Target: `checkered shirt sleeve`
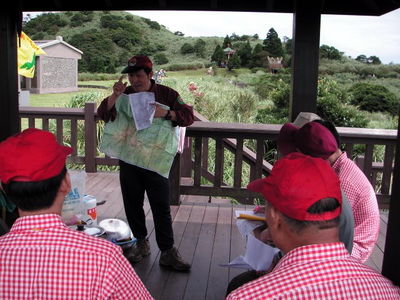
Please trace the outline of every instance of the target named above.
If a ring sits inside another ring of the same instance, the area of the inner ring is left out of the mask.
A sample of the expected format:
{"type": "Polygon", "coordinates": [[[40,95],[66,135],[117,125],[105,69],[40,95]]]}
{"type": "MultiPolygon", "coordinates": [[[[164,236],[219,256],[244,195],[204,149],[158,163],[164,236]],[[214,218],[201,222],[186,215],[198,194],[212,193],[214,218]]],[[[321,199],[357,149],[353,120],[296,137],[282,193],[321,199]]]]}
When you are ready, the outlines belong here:
{"type": "Polygon", "coordinates": [[[334,164],[333,167],[340,180],[343,192],[347,195],[349,203],[352,208],[354,217],[354,236],[352,256],[358,259],[362,262],[365,262],[371,254],[377,240],[379,233],[380,217],[378,204],[376,195],[371,184],[365,175],[353,161],[347,158],[346,153],[343,153],[334,164]]]}
{"type": "Polygon", "coordinates": [[[377,272],[350,256],[342,243],[332,243],[330,244],[315,244],[296,248],[285,255],[271,273],[265,275],[240,287],[229,294],[226,300],[297,299],[349,299],[356,300],[373,299],[377,300],[400,299],[400,289],[394,285],[387,279],[377,272]]]}
{"type": "Polygon", "coordinates": [[[153,299],[129,263],[124,257],[120,248],[101,238],[96,238],[69,228],[63,224],[59,215],[39,215],[19,218],[14,224],[9,233],[0,237],[0,299],[119,299],[153,299]]]}

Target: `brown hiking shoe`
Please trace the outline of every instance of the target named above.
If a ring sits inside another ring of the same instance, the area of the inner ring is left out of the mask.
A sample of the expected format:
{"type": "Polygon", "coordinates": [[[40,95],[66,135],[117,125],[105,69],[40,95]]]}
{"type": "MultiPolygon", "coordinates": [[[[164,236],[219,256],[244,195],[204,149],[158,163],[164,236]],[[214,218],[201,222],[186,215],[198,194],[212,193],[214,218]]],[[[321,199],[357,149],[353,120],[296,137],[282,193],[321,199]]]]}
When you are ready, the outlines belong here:
{"type": "Polygon", "coordinates": [[[145,240],[138,240],[135,245],[134,244],[131,248],[126,251],[125,255],[128,260],[132,263],[136,263],[140,262],[143,258],[149,255],[150,255],[150,247],[149,243],[147,239],[143,239],[145,240]]]}
{"type": "Polygon", "coordinates": [[[191,267],[191,265],[183,260],[178,251],[175,247],[165,251],[162,251],[161,254],[159,262],[160,265],[166,267],[171,268],[177,271],[184,272],[189,271],[191,267]]]}

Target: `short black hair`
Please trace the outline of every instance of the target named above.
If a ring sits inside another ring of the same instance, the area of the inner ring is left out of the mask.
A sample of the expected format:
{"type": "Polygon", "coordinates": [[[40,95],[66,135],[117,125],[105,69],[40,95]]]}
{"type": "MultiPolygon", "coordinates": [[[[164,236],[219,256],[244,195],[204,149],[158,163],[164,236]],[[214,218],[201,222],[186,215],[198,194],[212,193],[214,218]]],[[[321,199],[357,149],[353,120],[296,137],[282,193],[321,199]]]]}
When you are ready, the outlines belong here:
{"type": "MultiPolygon", "coordinates": [[[[330,220],[322,221],[302,221],[291,218],[282,213],[286,221],[289,225],[295,232],[299,233],[303,230],[312,226],[320,230],[333,228],[339,226],[339,220],[340,216],[330,220]]],[[[316,202],[308,208],[307,212],[311,214],[320,214],[326,212],[333,211],[341,205],[338,200],[334,198],[325,198],[316,202]]]]}
{"type": "Polygon", "coordinates": [[[7,199],[15,203],[18,208],[25,211],[34,211],[42,209],[49,208],[53,204],[59,188],[63,179],[66,175],[67,171],[65,165],[61,172],[57,175],[48,179],[40,181],[34,182],[30,182],[12,181],[7,184],[2,184],[3,189],[7,197],[7,199]]]}

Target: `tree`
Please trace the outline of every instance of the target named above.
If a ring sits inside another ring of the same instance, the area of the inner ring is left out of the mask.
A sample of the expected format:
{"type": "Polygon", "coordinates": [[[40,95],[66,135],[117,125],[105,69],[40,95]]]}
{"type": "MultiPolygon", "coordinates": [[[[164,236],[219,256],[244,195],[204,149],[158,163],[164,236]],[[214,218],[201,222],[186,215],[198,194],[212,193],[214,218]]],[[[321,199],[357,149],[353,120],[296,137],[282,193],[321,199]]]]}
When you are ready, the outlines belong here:
{"type": "Polygon", "coordinates": [[[365,55],[361,54],[363,55],[358,55],[355,60],[356,60],[363,63],[368,63],[368,57],[367,59],[366,55],[365,55]]]}
{"type": "Polygon", "coordinates": [[[249,67],[252,59],[252,49],[250,44],[248,40],[246,43],[241,43],[239,48],[238,49],[237,53],[240,58],[241,64],[241,66],[245,67],[249,67]]]}
{"type": "Polygon", "coordinates": [[[155,63],[159,65],[166,64],[169,62],[169,61],[165,54],[163,53],[159,53],[155,55],[154,54],[154,59],[155,63]]]}
{"type": "Polygon", "coordinates": [[[232,69],[239,68],[241,65],[240,58],[238,54],[236,53],[231,56],[232,57],[228,60],[227,67],[230,72],[232,69]]]}
{"type": "Polygon", "coordinates": [[[377,64],[375,65],[381,64],[381,63],[380,59],[376,56],[371,56],[367,59],[367,63],[370,64],[377,64]]]}
{"type": "Polygon", "coordinates": [[[180,50],[182,54],[185,54],[194,53],[195,51],[194,47],[190,44],[188,43],[184,43],[181,48],[180,50]]]}
{"type": "Polygon", "coordinates": [[[223,42],[222,49],[224,49],[228,47],[231,47],[232,43],[232,42],[229,36],[227,34],[226,37],[225,37],[223,42]]]}
{"type": "Polygon", "coordinates": [[[268,59],[267,61],[268,53],[268,52],[264,50],[263,51],[263,46],[260,44],[256,44],[256,45],[253,50],[252,55],[251,64],[250,62],[250,67],[254,68],[255,67],[259,67],[266,68],[268,64],[268,59]]]}
{"type": "Polygon", "coordinates": [[[265,40],[264,38],[263,45],[263,50],[264,50],[268,52],[270,56],[277,57],[281,57],[283,56],[283,52],[282,43],[277,33],[274,29],[275,28],[271,28],[267,34],[267,36],[265,40]]]}
{"type": "Polygon", "coordinates": [[[220,45],[217,45],[214,51],[214,52],[211,57],[211,62],[215,62],[219,67],[221,63],[224,60],[225,56],[223,50],[220,45]]]}
{"type": "Polygon", "coordinates": [[[206,43],[205,41],[201,39],[197,39],[194,45],[194,50],[197,56],[200,57],[204,57],[205,53],[205,49],[206,43]]]}
{"type": "Polygon", "coordinates": [[[337,49],[332,46],[324,45],[323,44],[320,48],[320,58],[324,58],[334,60],[340,60],[342,57],[342,53],[337,49]]]}

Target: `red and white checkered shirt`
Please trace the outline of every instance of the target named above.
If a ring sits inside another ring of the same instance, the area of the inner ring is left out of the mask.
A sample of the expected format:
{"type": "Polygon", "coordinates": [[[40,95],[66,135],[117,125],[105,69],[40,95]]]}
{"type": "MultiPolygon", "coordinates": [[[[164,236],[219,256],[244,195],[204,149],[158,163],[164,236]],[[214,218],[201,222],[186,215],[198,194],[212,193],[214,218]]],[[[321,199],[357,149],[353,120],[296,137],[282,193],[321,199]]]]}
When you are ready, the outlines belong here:
{"type": "Polygon", "coordinates": [[[284,299],[345,299],[360,300],[368,299],[373,300],[400,299],[400,289],[393,285],[390,281],[374,270],[360,262],[349,254],[342,243],[330,243],[328,244],[316,244],[299,247],[287,253],[278,263],[272,272],[246,284],[229,294],[226,300],[233,300],[284,299]]]}
{"type": "Polygon", "coordinates": [[[380,214],[376,195],[371,184],[365,175],[357,165],[352,160],[348,158],[345,151],[335,162],[332,166],[339,178],[342,190],[347,196],[349,203],[352,208],[354,217],[354,234],[352,256],[358,259],[362,262],[365,262],[371,254],[379,234],[380,214]]]}
{"type": "Polygon", "coordinates": [[[85,233],[70,229],[62,221],[60,216],[55,214],[38,215],[22,217],[16,220],[9,233],[0,237],[0,299],[124,299],[153,299],[129,263],[122,254],[122,250],[117,246],[103,239],[89,236],[85,233]]]}

